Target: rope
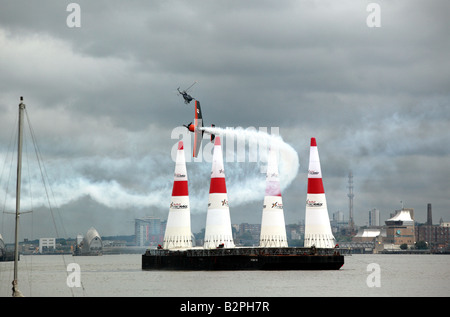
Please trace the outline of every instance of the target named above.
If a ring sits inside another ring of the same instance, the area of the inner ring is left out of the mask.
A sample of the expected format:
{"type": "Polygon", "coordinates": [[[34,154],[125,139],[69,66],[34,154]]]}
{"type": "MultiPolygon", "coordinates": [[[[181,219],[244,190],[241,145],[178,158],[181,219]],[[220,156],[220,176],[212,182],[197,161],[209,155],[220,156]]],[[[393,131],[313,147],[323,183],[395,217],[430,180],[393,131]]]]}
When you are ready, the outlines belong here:
{"type": "MultiPolygon", "coordinates": [[[[60,237],[53,208],[50,200],[49,188],[55,205],[56,206],[56,201],[54,193],[48,181],[49,179],[47,171],[43,162],[42,155],[40,151],[32,125],[29,118],[27,110],[25,108],[25,112],[29,128],[33,143],[38,164],[42,181],[43,183],[50,212],[57,237],[60,237]]],[[[58,208],[56,207],[56,212],[57,210],[60,217],[60,222],[63,231],[66,237],[67,234],[62,221],[60,213],[58,208]]],[[[69,278],[69,273],[66,269],[67,268],[67,264],[63,254],[62,253],[62,258],[65,266],[66,277],[69,278]]],[[[83,294],[85,294],[85,289],[83,284],[81,281],[81,285],[83,290],[83,294]]],[[[73,298],[74,294],[73,289],[69,286],[73,298]]]]}

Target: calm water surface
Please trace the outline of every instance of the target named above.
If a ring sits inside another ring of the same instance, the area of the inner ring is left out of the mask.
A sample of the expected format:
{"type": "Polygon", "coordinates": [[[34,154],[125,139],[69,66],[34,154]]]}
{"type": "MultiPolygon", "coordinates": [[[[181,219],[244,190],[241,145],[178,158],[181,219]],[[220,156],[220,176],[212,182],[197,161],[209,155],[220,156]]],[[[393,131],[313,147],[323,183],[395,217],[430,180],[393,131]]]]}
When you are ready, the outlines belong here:
{"type": "MultiPolygon", "coordinates": [[[[130,255],[106,255],[98,257],[73,257],[69,255],[46,255],[22,256],[20,261],[19,282],[20,290],[27,296],[93,296],[174,297],[194,296],[249,297],[349,296],[450,296],[450,255],[354,255],[345,257],[345,265],[338,271],[250,271],[212,272],[208,271],[188,272],[141,271],[141,254],[130,255]],[[77,263],[81,270],[80,274],[82,287],[67,287],[67,265],[71,263],[77,263]],[[367,281],[372,282],[375,272],[367,269],[372,262],[379,266],[379,286],[369,287],[367,281]]],[[[2,262],[0,266],[0,296],[10,296],[13,262],[2,262]]]]}

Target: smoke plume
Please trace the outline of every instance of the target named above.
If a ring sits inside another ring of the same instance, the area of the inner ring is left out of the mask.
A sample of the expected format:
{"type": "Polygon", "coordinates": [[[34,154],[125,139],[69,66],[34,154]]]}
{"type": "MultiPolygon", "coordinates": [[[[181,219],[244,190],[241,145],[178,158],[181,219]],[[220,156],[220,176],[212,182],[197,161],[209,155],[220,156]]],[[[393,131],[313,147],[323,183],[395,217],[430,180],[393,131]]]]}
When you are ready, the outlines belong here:
{"type": "MultiPolygon", "coordinates": [[[[173,179],[174,162],[170,159],[169,153],[164,157],[159,153],[142,157],[131,155],[125,158],[109,157],[73,158],[68,163],[67,159],[53,160],[44,165],[24,168],[29,179],[23,181],[22,187],[23,195],[32,197],[32,206],[27,207],[27,198],[23,204],[24,208],[48,207],[49,203],[53,207],[59,207],[74,202],[85,197],[89,197],[98,203],[109,208],[118,209],[169,208],[173,179]]],[[[206,132],[203,147],[204,153],[213,148],[206,138],[206,133],[211,133],[222,137],[227,188],[231,207],[251,202],[263,200],[265,185],[265,171],[268,146],[278,148],[280,180],[282,190],[288,186],[297,175],[299,164],[297,152],[277,135],[272,135],[262,131],[238,128],[204,128],[206,132]]],[[[207,208],[211,167],[211,163],[206,160],[201,162],[187,162],[191,208],[192,213],[206,212],[207,208]]],[[[5,200],[3,209],[10,211],[14,210],[15,198],[14,185],[2,186],[0,194],[5,200]]],[[[2,184],[6,177],[13,181],[15,176],[3,171],[2,184]]],[[[189,151],[184,151],[187,156],[191,155],[189,151]]],[[[14,163],[10,164],[14,169],[14,163]]]]}

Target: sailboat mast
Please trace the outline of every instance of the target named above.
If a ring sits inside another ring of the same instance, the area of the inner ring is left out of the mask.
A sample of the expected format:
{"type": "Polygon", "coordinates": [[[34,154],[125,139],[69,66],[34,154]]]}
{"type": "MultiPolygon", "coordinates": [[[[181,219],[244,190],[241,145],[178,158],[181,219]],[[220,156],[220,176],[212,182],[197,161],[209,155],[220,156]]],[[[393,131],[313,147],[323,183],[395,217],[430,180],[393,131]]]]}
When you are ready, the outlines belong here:
{"type": "Polygon", "coordinates": [[[18,282],[18,269],[19,247],[19,228],[20,206],[21,178],[22,158],[22,153],[23,131],[23,113],[25,109],[25,105],[23,102],[23,97],[20,98],[21,101],[19,105],[19,112],[18,135],[18,146],[17,169],[16,196],[16,205],[15,238],[15,249],[14,266],[14,270],[13,291],[17,290],[18,282]]]}

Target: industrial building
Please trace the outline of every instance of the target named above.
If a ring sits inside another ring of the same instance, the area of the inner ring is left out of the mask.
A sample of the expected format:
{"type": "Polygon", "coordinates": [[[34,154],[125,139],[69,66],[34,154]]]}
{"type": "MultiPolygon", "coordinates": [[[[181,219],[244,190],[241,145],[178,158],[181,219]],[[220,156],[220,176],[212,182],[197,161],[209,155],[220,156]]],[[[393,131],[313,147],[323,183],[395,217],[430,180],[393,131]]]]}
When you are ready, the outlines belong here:
{"type": "Polygon", "coordinates": [[[433,249],[440,249],[445,248],[449,246],[450,238],[450,223],[443,222],[442,217],[440,220],[439,225],[433,225],[432,220],[432,208],[431,204],[427,204],[427,222],[423,224],[419,224],[416,228],[416,241],[422,241],[426,242],[428,248],[433,249]]]}
{"type": "MultiPolygon", "coordinates": [[[[450,251],[450,223],[444,222],[441,217],[439,224],[433,225],[432,218],[431,204],[427,205],[427,222],[422,224],[414,222],[414,209],[410,208],[402,208],[385,221],[385,226],[373,226],[366,228],[361,228],[353,238],[351,243],[343,243],[340,245],[354,248],[360,246],[373,250],[375,252],[382,251],[387,252],[394,251],[398,251],[406,245],[408,250],[414,250],[414,252],[420,252],[445,253],[450,251]]],[[[373,208],[369,213],[369,217],[378,217],[373,208]]]]}
{"type": "Polygon", "coordinates": [[[424,224],[416,227],[416,241],[425,241],[429,248],[443,248],[449,245],[450,239],[450,226],[445,226],[449,223],[442,223],[438,225],[430,225],[424,224]]]}
{"type": "Polygon", "coordinates": [[[402,208],[402,210],[398,210],[389,219],[385,221],[385,226],[376,226],[379,216],[379,212],[376,208],[369,211],[369,217],[371,226],[367,228],[361,228],[352,238],[352,242],[340,244],[341,246],[364,250],[364,252],[377,252],[385,250],[400,250],[402,245],[407,245],[409,249],[415,246],[415,229],[413,217],[414,211],[411,209],[402,208]]]}

